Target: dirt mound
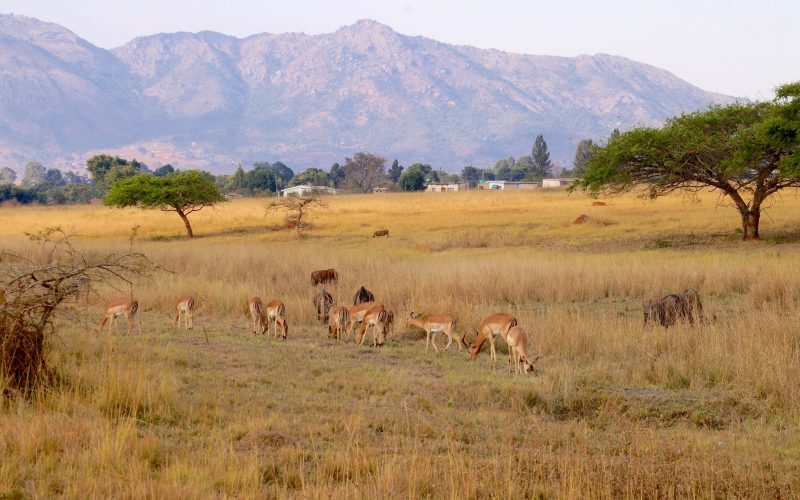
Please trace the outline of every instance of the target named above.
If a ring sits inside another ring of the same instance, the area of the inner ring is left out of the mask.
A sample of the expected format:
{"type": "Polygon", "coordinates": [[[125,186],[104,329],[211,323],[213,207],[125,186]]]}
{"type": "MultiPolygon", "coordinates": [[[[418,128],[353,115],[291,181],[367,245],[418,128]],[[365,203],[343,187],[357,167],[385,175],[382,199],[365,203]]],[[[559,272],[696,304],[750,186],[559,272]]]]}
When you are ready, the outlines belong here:
{"type": "Polygon", "coordinates": [[[572,224],[574,224],[578,225],[586,223],[590,220],[589,216],[582,214],[573,221],[572,224]]]}

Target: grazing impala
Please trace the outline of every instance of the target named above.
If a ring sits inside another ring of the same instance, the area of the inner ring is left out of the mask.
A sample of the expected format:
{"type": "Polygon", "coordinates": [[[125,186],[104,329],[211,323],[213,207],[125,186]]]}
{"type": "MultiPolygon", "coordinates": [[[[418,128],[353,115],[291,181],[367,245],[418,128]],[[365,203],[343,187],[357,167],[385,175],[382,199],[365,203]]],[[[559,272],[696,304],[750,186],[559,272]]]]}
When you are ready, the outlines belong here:
{"type": "Polygon", "coordinates": [[[192,317],[195,304],[194,298],[190,296],[183,296],[178,299],[176,306],[176,313],[172,321],[173,327],[177,327],[181,316],[183,314],[185,328],[191,330],[193,327],[193,321],[192,317]]]}
{"type": "Polygon", "coordinates": [[[265,312],[265,307],[261,298],[256,296],[250,299],[249,304],[249,308],[253,324],[253,334],[256,335],[266,333],[266,324],[264,312],[265,312]]]}
{"type": "MultiPolygon", "coordinates": [[[[346,330],[346,340],[354,330],[355,325],[364,321],[364,317],[368,310],[374,306],[381,305],[373,301],[369,302],[364,302],[355,305],[348,310],[349,314],[349,319],[346,330]]],[[[357,337],[356,342],[360,341],[357,337]]]]}
{"type": "MultiPolygon", "coordinates": [[[[132,298],[119,298],[111,301],[107,304],[104,314],[96,328],[96,332],[99,333],[107,321],[109,322],[108,329],[110,335],[112,332],[112,326],[116,332],[116,317],[125,316],[128,324],[128,330],[127,335],[131,334],[139,305],[138,301],[132,298]]],[[[141,335],[141,322],[138,322],[139,328],[139,332],[141,335]]]]}
{"type": "Polygon", "coordinates": [[[506,338],[509,348],[509,360],[514,363],[513,370],[518,374],[533,372],[533,365],[541,356],[532,357],[528,354],[527,345],[527,335],[524,329],[519,326],[514,326],[508,330],[506,338]]]}
{"type": "Polygon", "coordinates": [[[435,337],[437,333],[443,333],[447,336],[449,340],[445,348],[446,351],[455,339],[460,352],[464,343],[463,337],[459,337],[454,333],[456,322],[452,317],[446,315],[436,314],[429,315],[423,318],[418,316],[412,311],[407,323],[417,327],[426,331],[426,353],[431,342],[437,354],[439,351],[435,341],[435,337]]]}
{"type": "Polygon", "coordinates": [[[494,336],[499,335],[505,339],[509,330],[518,324],[517,320],[514,316],[504,313],[494,313],[484,319],[476,332],[477,337],[471,348],[470,354],[473,361],[475,360],[487,338],[490,343],[492,361],[496,364],[497,359],[494,336]]]}
{"type": "Polygon", "coordinates": [[[267,330],[269,330],[269,324],[274,323],[274,337],[278,338],[278,327],[280,327],[282,334],[282,339],[286,341],[288,332],[288,325],[285,319],[285,308],[284,303],[277,299],[273,299],[266,305],[267,323],[267,330]]]}
{"type": "Polygon", "coordinates": [[[376,347],[383,345],[385,339],[386,323],[386,311],[383,305],[377,304],[369,308],[365,313],[363,317],[363,324],[356,340],[361,346],[364,343],[369,327],[373,327],[373,346],[376,347]]]}
{"type": "Polygon", "coordinates": [[[344,333],[349,321],[349,312],[347,308],[343,306],[337,306],[331,308],[329,312],[329,338],[333,338],[340,340],[344,333]]]}

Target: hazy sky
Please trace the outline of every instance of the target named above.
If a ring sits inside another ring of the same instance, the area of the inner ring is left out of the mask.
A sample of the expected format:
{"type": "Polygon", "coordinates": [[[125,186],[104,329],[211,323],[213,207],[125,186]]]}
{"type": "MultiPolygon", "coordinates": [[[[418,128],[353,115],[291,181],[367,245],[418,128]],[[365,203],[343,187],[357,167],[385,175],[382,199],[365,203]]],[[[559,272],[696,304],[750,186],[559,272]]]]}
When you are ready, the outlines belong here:
{"type": "Polygon", "coordinates": [[[800,79],[800,0],[723,1],[719,0],[611,0],[601,1],[547,0],[403,0],[397,1],[345,0],[0,0],[0,12],[23,14],[63,25],[96,45],[109,48],[123,44],[136,36],[162,32],[211,30],[241,37],[257,33],[303,32],[311,34],[330,32],[366,17],[387,24],[402,34],[421,35],[445,42],[523,53],[570,56],[581,54],[610,53],[661,67],[704,89],[742,97],[768,99],[776,85],[800,79]]]}

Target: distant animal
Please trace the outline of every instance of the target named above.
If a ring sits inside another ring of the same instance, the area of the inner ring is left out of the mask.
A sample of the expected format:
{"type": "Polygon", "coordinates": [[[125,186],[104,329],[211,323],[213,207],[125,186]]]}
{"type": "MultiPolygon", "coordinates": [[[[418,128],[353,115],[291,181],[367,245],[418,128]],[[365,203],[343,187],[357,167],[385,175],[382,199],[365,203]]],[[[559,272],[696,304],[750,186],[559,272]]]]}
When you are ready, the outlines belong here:
{"type": "Polygon", "coordinates": [[[652,299],[644,301],[643,308],[644,324],[652,323],[656,322],[666,328],[674,325],[681,317],[686,318],[693,325],[693,320],[689,312],[688,305],[684,298],[676,294],[670,294],[660,299],[652,299]]]}
{"type": "MultiPolygon", "coordinates": [[[[134,323],[139,306],[138,301],[132,298],[123,298],[112,299],[107,305],[104,313],[96,328],[96,334],[101,331],[106,322],[108,322],[108,330],[110,335],[112,332],[112,326],[117,331],[116,323],[119,316],[125,316],[128,326],[127,334],[130,335],[132,332],[134,323]]],[[[141,334],[141,321],[138,322],[139,332],[141,334]]]]}
{"type": "Polygon", "coordinates": [[[460,352],[465,345],[464,336],[458,337],[455,332],[456,322],[453,318],[447,315],[439,314],[432,314],[423,318],[418,316],[413,312],[411,312],[407,324],[423,329],[426,333],[426,353],[431,342],[437,354],[439,351],[435,339],[437,333],[442,333],[448,337],[448,342],[445,347],[446,351],[450,346],[455,339],[460,352]]]}
{"type": "Polygon", "coordinates": [[[702,325],[705,321],[702,303],[698,291],[690,288],[685,290],[679,294],[685,303],[689,322],[693,325],[693,315],[696,315],[697,322],[702,325]]]}
{"type": "Polygon", "coordinates": [[[510,367],[515,373],[520,374],[532,372],[534,363],[542,356],[531,357],[528,353],[527,346],[527,335],[524,329],[519,326],[514,326],[508,330],[506,338],[509,349],[509,363],[514,365],[510,367]]]}
{"type": "Polygon", "coordinates": [[[363,345],[365,338],[370,327],[373,327],[373,347],[381,346],[385,343],[386,321],[386,310],[382,304],[376,304],[365,311],[362,322],[361,329],[356,337],[356,341],[359,345],[363,345]]]}
{"type": "Polygon", "coordinates": [[[281,336],[283,340],[287,340],[288,330],[288,324],[285,318],[285,308],[284,303],[277,299],[273,299],[266,305],[267,327],[267,333],[269,330],[269,325],[274,324],[274,337],[278,338],[278,328],[281,328],[281,336]]]}
{"type": "Polygon", "coordinates": [[[181,315],[183,315],[185,328],[191,330],[193,327],[193,319],[192,317],[195,304],[194,298],[190,296],[181,296],[176,303],[176,313],[172,321],[173,327],[177,327],[180,320],[181,315]]]}
{"type": "Polygon", "coordinates": [[[267,329],[266,322],[264,314],[265,310],[265,306],[261,298],[256,296],[250,299],[249,304],[249,309],[253,323],[253,329],[252,331],[254,335],[265,334],[267,329]]]}
{"type": "Polygon", "coordinates": [[[386,312],[385,331],[385,335],[387,336],[393,333],[393,327],[395,315],[393,310],[388,310],[387,308],[386,312]]]}
{"type": "Polygon", "coordinates": [[[329,311],[335,303],[334,299],[327,291],[320,287],[317,291],[313,299],[314,304],[317,314],[318,321],[322,324],[327,324],[329,317],[329,311]]]}
{"type": "Polygon", "coordinates": [[[379,237],[389,237],[389,230],[387,229],[382,229],[384,230],[379,230],[374,232],[372,237],[374,238],[379,237]]]}
{"type": "Polygon", "coordinates": [[[518,325],[518,321],[514,316],[504,313],[495,313],[486,317],[482,322],[476,331],[476,340],[472,345],[470,351],[471,358],[474,362],[480,352],[485,341],[489,340],[490,344],[492,361],[496,365],[497,360],[494,336],[499,335],[505,340],[508,332],[513,327],[518,325]]]}
{"type": "Polygon", "coordinates": [[[368,302],[372,302],[376,299],[373,294],[363,286],[361,286],[354,296],[353,303],[355,305],[368,302]]]}
{"type": "Polygon", "coordinates": [[[328,283],[337,284],[338,282],[338,273],[335,269],[331,268],[332,269],[321,270],[315,271],[311,273],[311,283],[314,287],[319,284],[324,284],[328,283]]]}
{"type": "Polygon", "coordinates": [[[600,201],[594,201],[593,203],[592,201],[592,206],[605,206],[607,205],[606,202],[600,201]]]}
{"type": "Polygon", "coordinates": [[[329,317],[328,323],[329,327],[329,338],[333,338],[340,340],[344,334],[349,321],[349,312],[347,308],[343,306],[336,306],[331,308],[328,315],[329,317]]]}

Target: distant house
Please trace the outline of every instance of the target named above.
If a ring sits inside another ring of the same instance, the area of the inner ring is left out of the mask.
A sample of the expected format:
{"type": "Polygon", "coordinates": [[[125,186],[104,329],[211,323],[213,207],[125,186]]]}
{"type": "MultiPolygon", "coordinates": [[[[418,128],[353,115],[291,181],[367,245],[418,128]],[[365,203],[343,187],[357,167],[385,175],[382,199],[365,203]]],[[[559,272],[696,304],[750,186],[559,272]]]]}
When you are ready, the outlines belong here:
{"type": "Polygon", "coordinates": [[[341,191],[327,186],[314,186],[303,184],[281,190],[281,196],[285,197],[293,195],[302,196],[311,192],[319,192],[322,194],[337,194],[341,191]]]}
{"type": "Polygon", "coordinates": [[[542,180],[542,187],[547,188],[555,188],[567,186],[571,185],[575,179],[573,178],[547,178],[542,180]]]}
{"type": "Polygon", "coordinates": [[[460,183],[432,183],[428,184],[425,190],[427,192],[446,192],[465,191],[469,189],[469,184],[465,182],[460,183]]]}
{"type": "Polygon", "coordinates": [[[374,193],[385,193],[389,191],[389,188],[385,187],[375,187],[377,188],[373,188],[372,191],[374,193]]]}
{"type": "Polygon", "coordinates": [[[500,180],[481,180],[478,185],[479,190],[509,190],[536,189],[542,186],[539,183],[535,182],[510,181],[500,180]]]}

